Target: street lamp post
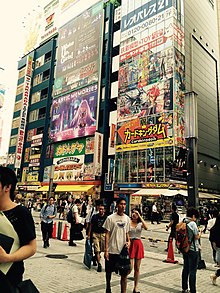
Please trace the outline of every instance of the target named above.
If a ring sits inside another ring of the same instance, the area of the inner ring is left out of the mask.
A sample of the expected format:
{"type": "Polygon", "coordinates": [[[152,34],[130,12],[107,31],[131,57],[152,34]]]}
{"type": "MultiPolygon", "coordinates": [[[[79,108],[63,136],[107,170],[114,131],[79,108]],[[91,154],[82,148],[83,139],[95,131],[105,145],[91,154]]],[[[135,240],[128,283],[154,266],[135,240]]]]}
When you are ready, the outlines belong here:
{"type": "Polygon", "coordinates": [[[197,109],[197,94],[193,91],[185,93],[184,105],[185,129],[185,135],[187,150],[187,178],[188,200],[188,207],[199,207],[198,186],[198,180],[197,157],[197,148],[198,132],[197,109]]]}

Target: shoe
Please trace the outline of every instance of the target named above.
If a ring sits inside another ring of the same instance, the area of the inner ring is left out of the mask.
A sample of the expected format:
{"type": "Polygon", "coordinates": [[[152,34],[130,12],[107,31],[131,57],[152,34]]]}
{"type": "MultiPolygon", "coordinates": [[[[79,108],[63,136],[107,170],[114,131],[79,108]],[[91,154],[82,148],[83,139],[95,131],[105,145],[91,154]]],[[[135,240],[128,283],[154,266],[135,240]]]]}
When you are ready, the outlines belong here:
{"type": "Polygon", "coordinates": [[[151,224],[154,224],[152,221],[151,224]]]}
{"type": "Polygon", "coordinates": [[[140,293],[140,291],[135,291],[135,289],[133,289],[133,293],[140,293]]]}
{"type": "Polygon", "coordinates": [[[46,243],[44,243],[43,248],[47,248],[48,247],[46,243]]]}
{"type": "Polygon", "coordinates": [[[102,272],[102,268],[101,264],[98,264],[97,271],[98,272],[102,272]]]}
{"type": "Polygon", "coordinates": [[[189,293],[190,291],[188,289],[184,290],[183,288],[182,293],[189,293]]]}
{"type": "Polygon", "coordinates": [[[50,247],[49,241],[46,243],[47,247],[50,247]]]}
{"type": "Polygon", "coordinates": [[[216,275],[212,274],[211,276],[210,274],[210,279],[212,280],[212,284],[216,286],[217,284],[216,283],[216,279],[217,279],[216,275]]]}
{"type": "Polygon", "coordinates": [[[111,289],[106,289],[106,293],[112,293],[111,289]]]}
{"type": "Polygon", "coordinates": [[[69,246],[77,246],[76,243],[72,242],[74,243],[69,243],[69,246]]]}
{"type": "Polygon", "coordinates": [[[166,252],[168,252],[168,249],[163,250],[166,252]]]}

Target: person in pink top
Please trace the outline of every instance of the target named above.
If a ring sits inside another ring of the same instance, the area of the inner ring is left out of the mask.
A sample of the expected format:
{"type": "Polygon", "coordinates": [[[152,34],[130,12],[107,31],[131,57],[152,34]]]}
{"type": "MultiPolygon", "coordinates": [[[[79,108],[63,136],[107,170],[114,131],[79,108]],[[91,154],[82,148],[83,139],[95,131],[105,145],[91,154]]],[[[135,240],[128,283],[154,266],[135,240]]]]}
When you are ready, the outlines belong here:
{"type": "Polygon", "coordinates": [[[139,210],[138,209],[134,209],[131,214],[130,229],[129,233],[130,239],[129,255],[131,260],[131,269],[135,268],[134,269],[134,286],[133,293],[140,293],[137,289],[139,279],[140,271],[141,259],[144,258],[144,247],[141,238],[142,229],[148,230],[147,229],[147,225],[141,215],[139,210]]]}

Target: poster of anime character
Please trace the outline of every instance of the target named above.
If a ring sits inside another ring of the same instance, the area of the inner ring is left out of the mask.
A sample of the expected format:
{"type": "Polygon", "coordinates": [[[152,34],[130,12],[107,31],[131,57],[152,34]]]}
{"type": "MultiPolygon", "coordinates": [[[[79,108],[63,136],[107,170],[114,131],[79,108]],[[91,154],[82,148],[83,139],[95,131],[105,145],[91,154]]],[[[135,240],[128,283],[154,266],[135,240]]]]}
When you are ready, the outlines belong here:
{"type": "Polygon", "coordinates": [[[62,96],[54,100],[52,106],[52,113],[51,124],[50,139],[55,142],[75,138],[92,135],[96,132],[96,116],[97,110],[98,88],[97,84],[80,89],[65,96],[62,96]]]}
{"type": "Polygon", "coordinates": [[[146,86],[142,88],[137,88],[131,91],[127,91],[119,96],[118,103],[118,121],[123,121],[140,117],[155,115],[164,111],[168,111],[173,110],[173,78],[165,80],[155,83],[156,84],[146,86]]]}

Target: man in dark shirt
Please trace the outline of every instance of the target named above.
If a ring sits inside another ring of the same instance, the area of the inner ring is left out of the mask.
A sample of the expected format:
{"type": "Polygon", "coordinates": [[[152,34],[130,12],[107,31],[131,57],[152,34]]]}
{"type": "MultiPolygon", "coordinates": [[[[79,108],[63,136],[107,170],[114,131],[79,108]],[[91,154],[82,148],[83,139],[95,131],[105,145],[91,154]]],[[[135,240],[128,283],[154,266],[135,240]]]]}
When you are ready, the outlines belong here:
{"type": "Polygon", "coordinates": [[[105,251],[105,229],[102,227],[107,217],[105,214],[105,209],[103,204],[100,204],[99,207],[99,212],[91,217],[91,225],[89,226],[88,237],[89,240],[92,232],[92,239],[94,246],[94,250],[98,264],[97,272],[101,272],[102,271],[102,267],[100,261],[100,253],[105,251]]]}
{"type": "Polygon", "coordinates": [[[175,239],[176,233],[176,226],[179,222],[179,216],[176,211],[177,209],[176,205],[174,204],[172,204],[172,213],[170,217],[170,223],[167,225],[166,230],[167,231],[168,231],[170,227],[171,229],[171,230],[170,234],[168,238],[168,245],[166,250],[165,248],[165,251],[169,251],[168,250],[170,239],[175,239]]]}
{"type": "Polygon", "coordinates": [[[6,167],[0,166],[0,232],[2,237],[11,238],[13,243],[9,247],[6,244],[5,249],[1,245],[0,250],[0,292],[9,292],[4,281],[3,274],[4,273],[12,285],[18,285],[22,280],[24,269],[24,265],[23,260],[28,258],[35,254],[36,250],[36,236],[34,222],[31,214],[25,206],[19,205],[14,202],[14,193],[17,181],[14,171],[6,167]]]}

